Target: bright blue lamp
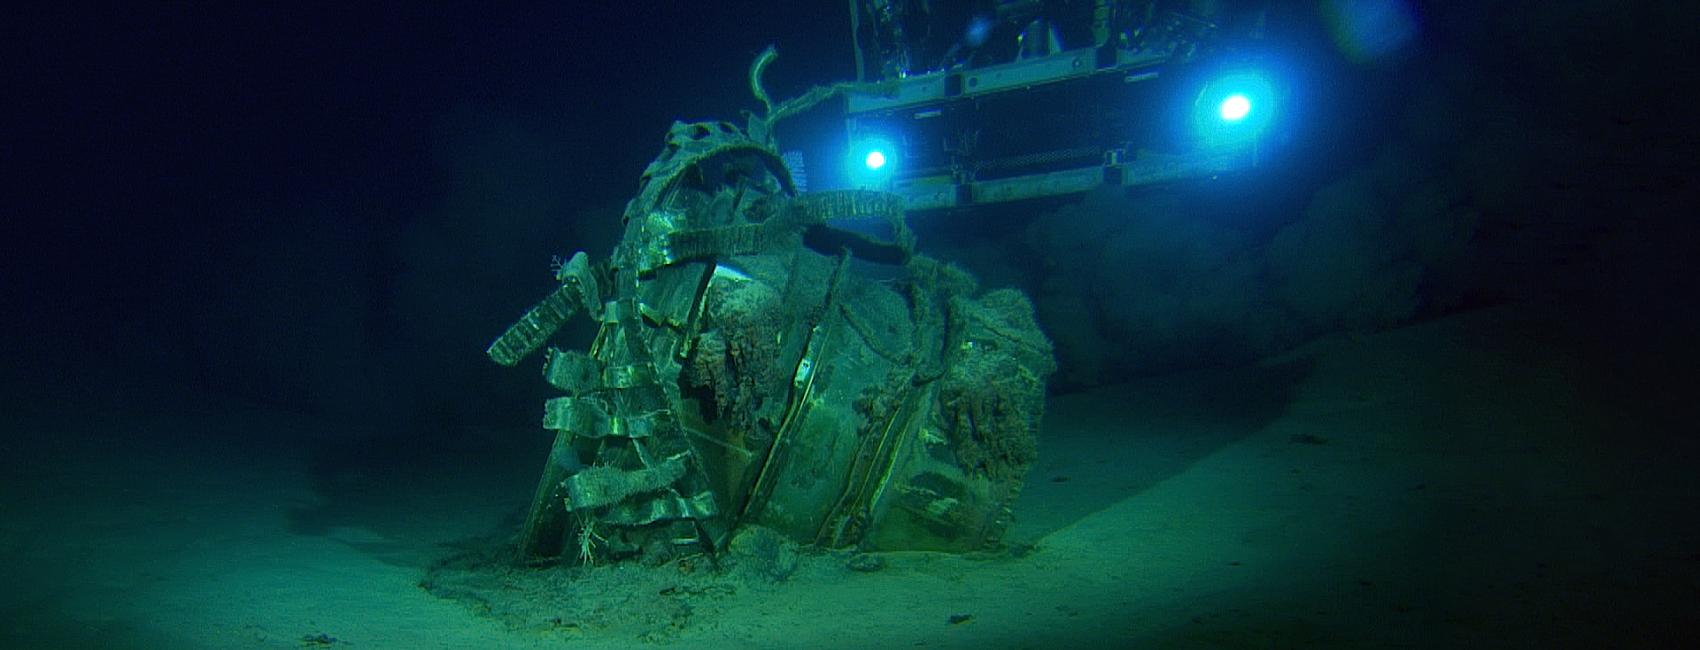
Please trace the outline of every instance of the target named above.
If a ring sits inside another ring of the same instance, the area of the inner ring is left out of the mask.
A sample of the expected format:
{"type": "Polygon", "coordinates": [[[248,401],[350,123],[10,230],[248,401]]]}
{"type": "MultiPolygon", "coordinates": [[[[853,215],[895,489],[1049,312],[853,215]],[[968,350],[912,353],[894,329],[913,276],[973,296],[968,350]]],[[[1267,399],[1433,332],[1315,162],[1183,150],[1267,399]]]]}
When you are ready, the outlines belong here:
{"type": "Polygon", "coordinates": [[[881,188],[889,183],[899,158],[896,149],[888,139],[876,136],[864,136],[856,139],[851,146],[848,175],[853,187],[862,188],[881,188]]]}
{"type": "Polygon", "coordinates": [[[1276,106],[1274,86],[1262,73],[1251,71],[1234,71],[1221,74],[1205,84],[1194,104],[1192,124],[1197,136],[1208,146],[1228,146],[1250,143],[1269,125],[1276,106]]]}

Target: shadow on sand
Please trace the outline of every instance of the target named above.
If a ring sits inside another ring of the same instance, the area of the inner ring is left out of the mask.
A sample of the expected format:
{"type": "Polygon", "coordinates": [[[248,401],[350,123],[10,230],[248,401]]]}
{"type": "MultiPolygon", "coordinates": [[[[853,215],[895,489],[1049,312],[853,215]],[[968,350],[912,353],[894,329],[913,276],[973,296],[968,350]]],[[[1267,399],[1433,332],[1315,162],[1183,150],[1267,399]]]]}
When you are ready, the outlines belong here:
{"type": "Polygon", "coordinates": [[[1015,544],[1030,544],[1089,515],[1146,490],[1179,473],[1198,460],[1261,430],[1282,415],[1315,363],[1303,358],[1230,370],[1208,370],[1147,379],[1052,398],[1040,437],[1039,455],[1015,508],[1016,520],[1007,540],[1015,544]]]}

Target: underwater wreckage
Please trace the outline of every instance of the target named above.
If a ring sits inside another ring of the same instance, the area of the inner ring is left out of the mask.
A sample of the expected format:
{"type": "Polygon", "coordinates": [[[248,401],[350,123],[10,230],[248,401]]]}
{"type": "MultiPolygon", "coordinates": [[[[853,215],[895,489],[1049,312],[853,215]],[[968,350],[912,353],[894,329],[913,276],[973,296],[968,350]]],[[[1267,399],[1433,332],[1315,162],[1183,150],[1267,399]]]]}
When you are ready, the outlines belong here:
{"type": "Polygon", "coordinates": [[[741,128],[726,122],[674,123],[623,212],[624,233],[608,259],[596,262],[580,251],[555,270],[560,285],[489,346],[488,357],[508,367],[543,349],[543,379],[565,394],[545,402],[543,424],[555,436],[519,540],[518,555],[525,562],[642,560],[654,564],[684,555],[722,552],[742,528],[761,526],[800,544],[837,549],[966,551],[996,548],[1011,520],[1011,508],[1035,454],[1047,378],[1055,369],[1051,344],[1037,325],[1029,298],[1014,289],[981,292],[967,273],[916,252],[902,196],[875,190],[800,192],[775,147],[773,124],[841,93],[879,92],[888,84],[843,82],[775,105],[761,86],[762,71],[776,56],[770,47],[752,65],[748,83],[766,109],[741,128]],[[600,325],[588,351],[548,347],[549,337],[580,311],[600,325]],[[884,237],[842,227],[851,223],[880,225],[884,237]]]}

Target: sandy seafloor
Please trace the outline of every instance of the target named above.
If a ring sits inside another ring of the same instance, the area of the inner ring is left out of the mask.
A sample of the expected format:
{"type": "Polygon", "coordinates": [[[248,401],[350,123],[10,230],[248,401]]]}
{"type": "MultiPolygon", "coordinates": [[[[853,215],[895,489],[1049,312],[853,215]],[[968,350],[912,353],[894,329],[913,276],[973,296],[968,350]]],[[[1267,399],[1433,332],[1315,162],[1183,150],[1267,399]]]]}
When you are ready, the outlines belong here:
{"type": "Polygon", "coordinates": [[[1150,379],[1052,399],[1038,462],[1018,508],[1011,553],[988,558],[894,553],[877,572],[850,571],[844,554],[804,554],[796,571],[777,583],[750,571],[627,567],[542,571],[433,573],[445,557],[473,557],[516,527],[546,446],[542,431],[461,431],[457,435],[366,440],[311,419],[214,398],[124,388],[12,406],[5,412],[0,514],[0,647],[231,648],[855,647],[860,648],[1333,647],[1700,647],[1681,623],[1700,614],[1700,545],[1694,439],[1655,434],[1609,387],[1546,310],[1501,306],[1373,335],[1326,339],[1254,368],[1150,379]]]}

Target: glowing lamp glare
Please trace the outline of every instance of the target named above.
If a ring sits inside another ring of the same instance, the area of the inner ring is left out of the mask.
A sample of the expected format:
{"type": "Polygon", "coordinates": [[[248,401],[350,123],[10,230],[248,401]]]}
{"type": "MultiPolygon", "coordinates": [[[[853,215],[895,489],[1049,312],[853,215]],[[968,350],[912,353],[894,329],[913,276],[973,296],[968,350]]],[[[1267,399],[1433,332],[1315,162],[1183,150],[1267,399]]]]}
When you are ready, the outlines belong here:
{"type": "Polygon", "coordinates": [[[877,150],[869,152],[864,159],[864,163],[869,170],[878,170],[885,166],[887,161],[884,152],[877,150]]]}
{"type": "Polygon", "coordinates": [[[1250,113],[1252,107],[1249,99],[1244,94],[1234,94],[1223,100],[1219,106],[1219,115],[1224,121],[1235,122],[1242,120],[1250,113]]]}

